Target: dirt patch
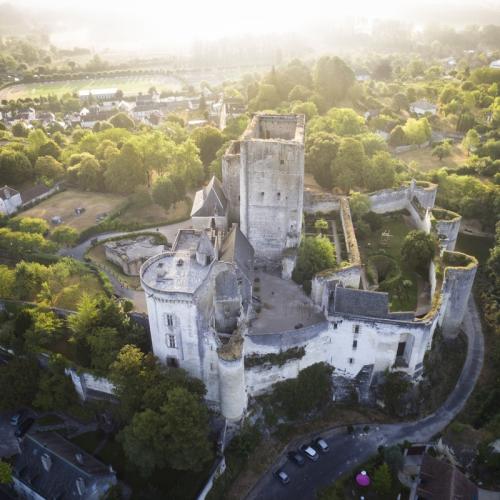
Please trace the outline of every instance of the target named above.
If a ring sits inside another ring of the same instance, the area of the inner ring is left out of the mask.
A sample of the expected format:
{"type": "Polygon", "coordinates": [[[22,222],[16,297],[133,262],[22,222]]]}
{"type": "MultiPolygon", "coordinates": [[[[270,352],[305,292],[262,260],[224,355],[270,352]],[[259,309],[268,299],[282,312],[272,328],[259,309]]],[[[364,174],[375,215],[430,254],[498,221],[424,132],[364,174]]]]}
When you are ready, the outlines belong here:
{"type": "Polygon", "coordinates": [[[444,167],[456,168],[464,164],[467,160],[467,154],[464,150],[461,145],[453,144],[451,155],[440,160],[437,156],[432,156],[432,148],[428,148],[418,149],[399,154],[396,156],[405,162],[416,161],[418,170],[423,171],[427,171],[444,167]]]}
{"type": "Polygon", "coordinates": [[[19,217],[39,217],[44,219],[50,223],[51,218],[55,216],[61,217],[63,221],[62,224],[69,226],[80,232],[96,224],[96,217],[104,213],[111,213],[122,204],[126,198],[120,195],[105,193],[86,192],[74,190],[68,190],[57,194],[43,201],[39,204],[21,213],[19,217]],[[75,208],[80,207],[85,208],[85,212],[80,215],[75,215],[75,208]]]}

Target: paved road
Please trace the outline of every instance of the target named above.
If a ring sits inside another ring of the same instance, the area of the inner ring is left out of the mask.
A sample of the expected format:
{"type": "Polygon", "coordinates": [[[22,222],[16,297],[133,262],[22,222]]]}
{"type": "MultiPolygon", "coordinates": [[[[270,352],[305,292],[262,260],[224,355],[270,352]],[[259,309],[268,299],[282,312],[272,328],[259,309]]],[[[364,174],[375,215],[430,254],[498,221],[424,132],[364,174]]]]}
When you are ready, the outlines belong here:
{"type": "Polygon", "coordinates": [[[330,452],[321,455],[318,462],[307,462],[304,467],[298,468],[286,460],[286,455],[282,455],[276,462],[270,471],[263,475],[247,497],[247,500],[307,500],[315,498],[317,489],[328,485],[341,476],[364,462],[377,451],[378,446],[395,444],[406,440],[416,442],[428,441],[450,423],[464,406],[474,387],[481,371],[484,355],[484,342],[478,310],[471,297],[463,325],[468,341],[467,355],[462,372],[453,391],[443,405],[434,413],[418,421],[399,424],[382,425],[371,428],[367,434],[358,429],[354,435],[347,435],[345,429],[334,429],[322,434],[330,446],[330,452]],[[283,486],[272,475],[272,471],[277,470],[281,465],[292,479],[289,485],[283,486]]]}

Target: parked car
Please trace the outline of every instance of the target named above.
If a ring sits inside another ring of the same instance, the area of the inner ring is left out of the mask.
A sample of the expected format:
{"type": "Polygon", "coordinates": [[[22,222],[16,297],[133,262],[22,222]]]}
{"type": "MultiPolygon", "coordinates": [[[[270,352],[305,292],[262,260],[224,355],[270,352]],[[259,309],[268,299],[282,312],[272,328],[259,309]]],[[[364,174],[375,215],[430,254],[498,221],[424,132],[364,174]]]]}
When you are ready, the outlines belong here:
{"type": "Polygon", "coordinates": [[[283,470],[279,470],[274,473],[274,476],[284,485],[288,484],[290,481],[288,474],[286,474],[283,470]]]}
{"type": "Polygon", "coordinates": [[[314,444],[317,450],[321,451],[321,452],[325,453],[329,451],[329,447],[328,445],[324,439],[320,437],[319,437],[315,439],[314,444]]]}
{"type": "Polygon", "coordinates": [[[26,415],[27,411],[25,409],[21,409],[23,410],[20,410],[11,417],[10,421],[11,425],[16,426],[18,426],[22,420],[26,415]]]}
{"type": "Polygon", "coordinates": [[[14,436],[20,438],[22,437],[26,434],[33,424],[35,420],[33,418],[29,417],[28,419],[22,420],[20,424],[18,425],[16,430],[14,434],[16,435],[14,436]]]}
{"type": "Polygon", "coordinates": [[[288,453],[288,457],[290,461],[299,466],[303,466],[305,463],[305,459],[303,455],[297,451],[291,451],[288,453]]]}
{"type": "Polygon", "coordinates": [[[308,444],[304,444],[300,448],[307,458],[313,461],[317,461],[319,458],[319,456],[317,452],[313,447],[308,444]]]}

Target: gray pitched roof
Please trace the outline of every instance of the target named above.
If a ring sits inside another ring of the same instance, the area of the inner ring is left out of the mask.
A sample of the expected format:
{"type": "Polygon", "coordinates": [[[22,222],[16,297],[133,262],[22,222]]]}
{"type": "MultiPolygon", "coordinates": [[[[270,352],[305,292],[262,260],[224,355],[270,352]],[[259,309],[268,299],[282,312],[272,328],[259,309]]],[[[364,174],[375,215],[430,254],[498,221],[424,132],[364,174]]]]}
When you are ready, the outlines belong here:
{"type": "Polygon", "coordinates": [[[353,289],[337,286],[335,290],[334,301],[333,305],[335,313],[346,314],[379,318],[384,318],[388,317],[389,309],[388,293],[367,291],[357,289],[353,289]]]}
{"type": "Polygon", "coordinates": [[[219,260],[226,262],[232,262],[236,263],[242,272],[251,280],[253,272],[254,249],[244,234],[242,233],[237,224],[233,224],[233,226],[222,246],[219,260]]]}
{"type": "Polygon", "coordinates": [[[88,492],[95,483],[97,491],[103,494],[107,486],[116,483],[116,475],[108,467],[89,454],[84,451],[55,432],[46,432],[44,433],[27,433],[21,444],[21,452],[17,457],[14,467],[14,476],[40,495],[46,498],[59,498],[63,499],[76,498],[88,498],[87,494],[79,496],[77,486],[77,481],[81,482],[88,492]],[[50,465],[47,471],[42,460],[50,465]]]}
{"type": "Polygon", "coordinates": [[[197,192],[195,196],[191,213],[191,217],[210,217],[216,215],[224,216],[225,215],[228,203],[220,181],[214,176],[210,181],[207,186],[197,192]]]}
{"type": "Polygon", "coordinates": [[[20,192],[6,185],[4,187],[0,188],[0,198],[5,200],[19,193],[20,192]]]}

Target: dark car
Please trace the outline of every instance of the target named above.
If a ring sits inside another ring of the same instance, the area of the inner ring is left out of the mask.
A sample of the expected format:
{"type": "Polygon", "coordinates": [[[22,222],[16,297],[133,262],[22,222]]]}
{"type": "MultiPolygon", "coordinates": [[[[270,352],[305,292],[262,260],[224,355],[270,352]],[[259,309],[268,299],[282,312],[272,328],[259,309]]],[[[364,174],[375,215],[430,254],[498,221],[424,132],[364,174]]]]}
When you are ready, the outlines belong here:
{"type": "Polygon", "coordinates": [[[317,450],[322,452],[325,453],[329,451],[329,447],[325,440],[321,437],[319,437],[314,440],[314,445],[317,450]]]}
{"type": "Polygon", "coordinates": [[[284,485],[288,484],[290,481],[290,479],[288,475],[283,470],[279,470],[275,472],[274,471],[274,476],[284,485]]]}
{"type": "Polygon", "coordinates": [[[33,424],[34,423],[34,419],[30,417],[21,422],[18,426],[15,432],[15,437],[21,438],[22,437],[26,434],[33,424]]]}
{"type": "Polygon", "coordinates": [[[25,409],[21,409],[12,416],[10,420],[11,425],[15,426],[17,427],[23,419],[26,416],[27,412],[25,409]]]}
{"type": "Polygon", "coordinates": [[[299,466],[303,466],[305,463],[305,459],[303,455],[297,451],[291,451],[288,453],[288,457],[290,461],[299,466]]]}

